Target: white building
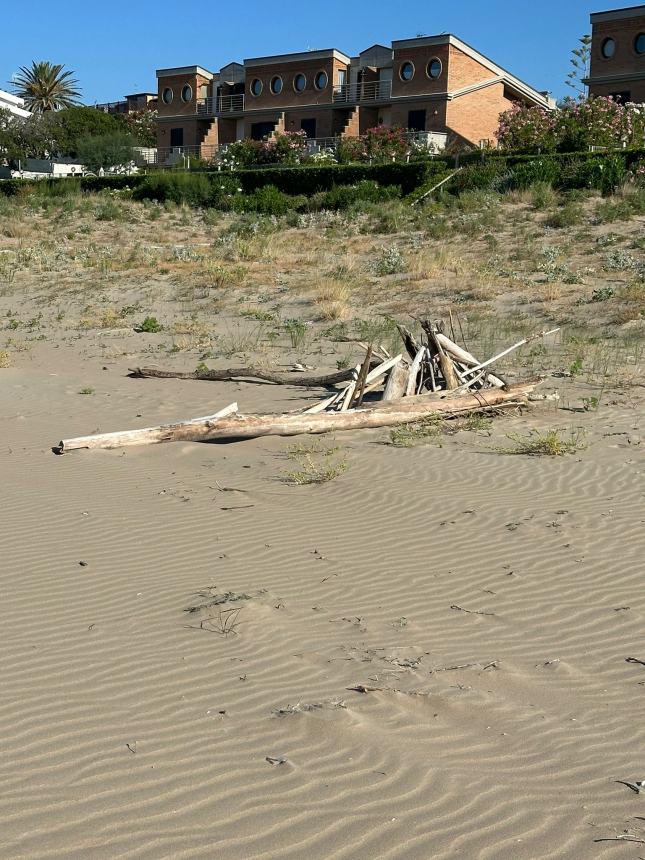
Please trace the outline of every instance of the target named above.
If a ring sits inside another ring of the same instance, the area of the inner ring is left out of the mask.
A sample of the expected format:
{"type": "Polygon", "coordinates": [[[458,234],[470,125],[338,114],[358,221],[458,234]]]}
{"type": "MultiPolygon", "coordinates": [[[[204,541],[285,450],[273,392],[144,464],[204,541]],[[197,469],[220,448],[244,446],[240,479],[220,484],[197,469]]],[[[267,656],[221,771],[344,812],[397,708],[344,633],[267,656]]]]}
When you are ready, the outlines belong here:
{"type": "Polygon", "coordinates": [[[31,115],[29,111],[24,108],[24,100],[19,97],[4,91],[0,89],[0,109],[5,109],[14,115],[25,118],[31,115]]]}

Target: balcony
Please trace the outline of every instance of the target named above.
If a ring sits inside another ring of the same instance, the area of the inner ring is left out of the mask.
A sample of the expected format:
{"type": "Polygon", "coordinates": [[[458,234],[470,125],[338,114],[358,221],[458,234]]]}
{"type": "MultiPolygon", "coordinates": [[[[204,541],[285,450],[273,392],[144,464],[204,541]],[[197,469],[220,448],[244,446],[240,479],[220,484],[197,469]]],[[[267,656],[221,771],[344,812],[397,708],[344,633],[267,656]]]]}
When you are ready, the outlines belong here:
{"type": "Polygon", "coordinates": [[[385,101],[391,98],[392,81],[388,80],[382,81],[373,81],[341,85],[334,88],[333,97],[334,103],[350,103],[378,101],[385,101]]]}
{"type": "Polygon", "coordinates": [[[234,94],[236,95],[220,96],[214,98],[210,97],[198,100],[196,106],[196,114],[203,115],[209,116],[240,112],[244,111],[245,98],[244,94],[234,94]]]}

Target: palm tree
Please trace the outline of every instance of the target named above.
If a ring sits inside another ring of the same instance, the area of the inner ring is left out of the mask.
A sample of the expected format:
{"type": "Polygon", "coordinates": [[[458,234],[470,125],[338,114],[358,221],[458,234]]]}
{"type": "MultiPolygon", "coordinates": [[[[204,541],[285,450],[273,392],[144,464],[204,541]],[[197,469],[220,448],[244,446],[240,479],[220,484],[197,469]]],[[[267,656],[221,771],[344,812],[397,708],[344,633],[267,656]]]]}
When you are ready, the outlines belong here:
{"type": "Polygon", "coordinates": [[[13,80],[15,94],[24,99],[27,108],[34,113],[39,113],[69,107],[79,103],[80,90],[76,89],[78,81],[72,77],[73,71],[63,71],[64,66],[60,64],[54,64],[47,61],[33,61],[31,67],[21,67],[13,80]]]}

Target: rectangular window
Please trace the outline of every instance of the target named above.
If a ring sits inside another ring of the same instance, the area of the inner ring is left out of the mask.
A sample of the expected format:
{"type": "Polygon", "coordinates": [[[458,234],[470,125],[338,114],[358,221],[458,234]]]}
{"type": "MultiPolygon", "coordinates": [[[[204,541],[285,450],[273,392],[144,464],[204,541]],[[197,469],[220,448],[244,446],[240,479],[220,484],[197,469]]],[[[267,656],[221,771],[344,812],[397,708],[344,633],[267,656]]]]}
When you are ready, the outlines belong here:
{"type": "Polygon", "coordinates": [[[618,92],[610,93],[610,97],[615,101],[621,104],[625,104],[631,101],[631,91],[620,91],[618,92]]]}
{"type": "Polygon", "coordinates": [[[182,147],[184,144],[184,128],[171,128],[170,133],[170,147],[182,147]]]}

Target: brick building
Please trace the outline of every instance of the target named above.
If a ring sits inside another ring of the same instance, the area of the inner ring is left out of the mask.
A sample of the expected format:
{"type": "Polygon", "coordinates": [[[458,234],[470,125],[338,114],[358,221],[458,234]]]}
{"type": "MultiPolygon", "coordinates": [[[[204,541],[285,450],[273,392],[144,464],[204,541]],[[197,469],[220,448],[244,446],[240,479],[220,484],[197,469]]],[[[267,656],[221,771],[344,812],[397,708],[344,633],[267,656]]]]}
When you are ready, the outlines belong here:
{"type": "Polygon", "coordinates": [[[309,139],[355,136],[376,125],[397,126],[420,132],[436,132],[470,144],[494,143],[500,113],[516,102],[552,107],[553,103],[546,93],[535,90],[451,34],[394,41],[390,46],[374,45],[353,58],[335,49],[331,49],[247,59],[242,64],[233,62],[214,73],[198,65],[158,70],[158,146],[161,152],[184,147],[199,147],[206,156],[217,146],[245,138],[260,139],[282,131],[305,130],[309,139]]]}
{"type": "Polygon", "coordinates": [[[115,114],[127,114],[140,112],[146,110],[157,110],[157,93],[144,92],[126,95],[122,101],[95,104],[94,107],[106,113],[115,114]]]}
{"type": "Polygon", "coordinates": [[[592,33],[590,73],[585,82],[589,88],[589,94],[593,96],[611,96],[623,102],[645,102],[645,5],[638,6],[595,13],[591,15],[592,33]]]}

